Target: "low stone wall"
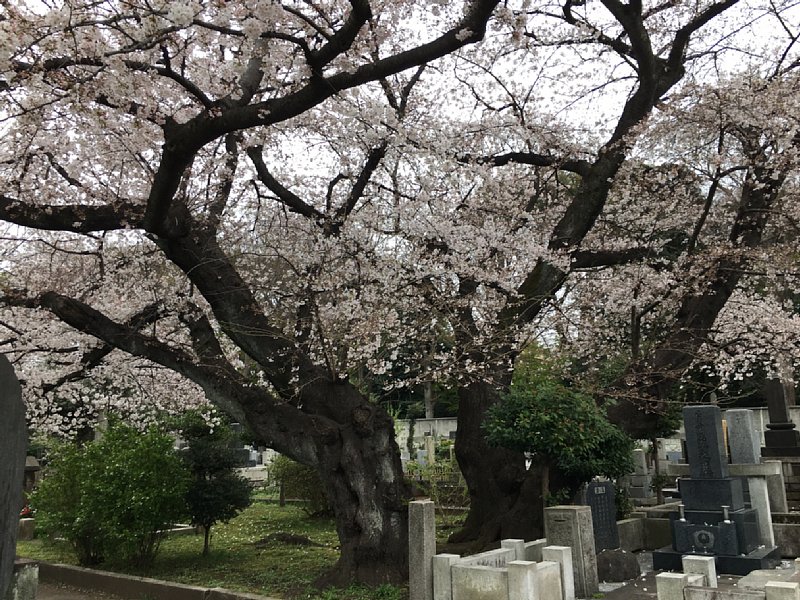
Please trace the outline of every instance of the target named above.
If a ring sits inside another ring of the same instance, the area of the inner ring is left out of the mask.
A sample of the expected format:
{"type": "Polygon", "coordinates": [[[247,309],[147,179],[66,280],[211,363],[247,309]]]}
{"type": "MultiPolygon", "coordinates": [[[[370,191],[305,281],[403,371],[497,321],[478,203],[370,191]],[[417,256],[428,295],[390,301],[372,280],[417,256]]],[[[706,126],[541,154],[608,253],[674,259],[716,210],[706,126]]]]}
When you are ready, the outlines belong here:
{"type": "Polygon", "coordinates": [[[619,536],[620,548],[629,552],[634,552],[645,548],[645,534],[644,519],[640,518],[628,518],[617,522],[619,536]]]}
{"type": "Polygon", "coordinates": [[[454,565],[451,569],[452,597],[461,600],[508,600],[509,596],[508,571],[506,568],[500,568],[478,565],[454,565]]]}
{"type": "Polygon", "coordinates": [[[278,600],[274,598],[232,591],[220,588],[210,588],[180,584],[171,582],[90,569],[68,565],[39,562],[39,580],[107,593],[131,600],[221,600],[278,600]]]}

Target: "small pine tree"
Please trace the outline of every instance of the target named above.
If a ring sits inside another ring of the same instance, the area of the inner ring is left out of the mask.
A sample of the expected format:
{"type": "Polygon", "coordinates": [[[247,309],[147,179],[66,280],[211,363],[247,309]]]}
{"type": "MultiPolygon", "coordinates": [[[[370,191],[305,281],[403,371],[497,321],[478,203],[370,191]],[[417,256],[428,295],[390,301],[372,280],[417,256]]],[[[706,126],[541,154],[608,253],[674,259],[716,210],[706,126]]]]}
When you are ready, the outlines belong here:
{"type": "Polygon", "coordinates": [[[182,456],[192,475],[186,498],[192,525],[204,527],[203,555],[207,555],[209,551],[210,535],[211,527],[218,522],[226,523],[251,504],[251,484],[234,470],[237,465],[237,457],[231,443],[234,435],[229,427],[222,425],[212,427],[199,415],[190,412],[183,420],[180,427],[182,436],[189,446],[183,450],[182,456]]]}

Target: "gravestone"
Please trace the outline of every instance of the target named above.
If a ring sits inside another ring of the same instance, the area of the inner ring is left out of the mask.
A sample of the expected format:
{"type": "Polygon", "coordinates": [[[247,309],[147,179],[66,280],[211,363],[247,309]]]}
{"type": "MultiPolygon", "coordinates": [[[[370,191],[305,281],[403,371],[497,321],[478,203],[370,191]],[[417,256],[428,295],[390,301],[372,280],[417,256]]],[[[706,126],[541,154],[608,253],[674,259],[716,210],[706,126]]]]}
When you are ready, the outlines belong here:
{"type": "Polygon", "coordinates": [[[608,482],[591,481],[586,488],[586,503],[591,509],[595,547],[595,551],[598,553],[606,549],[614,549],[619,547],[619,534],[616,519],[615,489],[613,483],[608,482]]]}
{"type": "MultiPolygon", "coordinates": [[[[762,546],[757,510],[745,507],[741,480],[729,476],[720,410],[717,406],[688,406],[683,409],[684,425],[691,477],[678,479],[682,502],[679,512],[670,514],[670,524],[672,545],[653,552],[654,569],[677,570],[681,568],[681,556],[688,554],[714,556],[718,571],[722,573],[745,575],[753,570],[775,567],[780,560],[779,548],[762,546]]],[[[747,449],[736,449],[744,453],[747,449]]]]}
{"type": "Polygon", "coordinates": [[[230,426],[232,433],[229,446],[234,450],[234,454],[236,458],[236,463],[239,468],[248,467],[250,460],[250,450],[244,447],[242,436],[244,432],[244,427],[239,423],[231,423],[230,426]]]}
{"type": "Polygon", "coordinates": [[[548,545],[567,546],[572,549],[573,571],[575,590],[575,595],[580,598],[589,598],[599,591],[599,586],[591,510],[588,506],[570,506],[549,507],[545,509],[545,535],[548,545]]]}
{"type": "Polygon", "coordinates": [[[436,463],[435,452],[435,439],[430,434],[426,434],[424,438],[424,443],[426,455],[427,462],[432,465],[436,463]]]}
{"type": "Polygon", "coordinates": [[[795,405],[795,392],[793,384],[786,382],[779,378],[774,378],[767,381],[764,388],[764,394],[766,398],[769,418],[767,429],[764,433],[765,445],[760,453],[765,457],[786,456],[800,456],[800,435],[790,417],[789,406],[795,405]]]}
{"type": "Polygon", "coordinates": [[[19,514],[23,504],[23,493],[24,473],[27,445],[27,435],[25,417],[25,410],[21,397],[21,388],[10,363],[4,355],[0,355],[0,456],[2,460],[0,467],[0,598],[5,598],[13,576],[14,562],[19,522],[19,514]]]}
{"type": "Polygon", "coordinates": [[[652,476],[650,475],[647,463],[646,452],[642,449],[633,449],[632,457],[634,468],[633,472],[624,478],[629,497],[633,499],[645,499],[653,497],[654,493],[651,486],[652,482],[652,476]]]}
{"type": "MultiPolygon", "coordinates": [[[[754,426],[753,411],[745,409],[731,409],[726,412],[729,434],[729,444],[731,455],[731,462],[738,464],[760,464],[760,441],[754,426]]],[[[775,545],[774,533],[772,525],[769,494],[766,476],[752,476],[746,478],[749,495],[749,503],[757,512],[762,544],[769,547],[775,545]]]]}

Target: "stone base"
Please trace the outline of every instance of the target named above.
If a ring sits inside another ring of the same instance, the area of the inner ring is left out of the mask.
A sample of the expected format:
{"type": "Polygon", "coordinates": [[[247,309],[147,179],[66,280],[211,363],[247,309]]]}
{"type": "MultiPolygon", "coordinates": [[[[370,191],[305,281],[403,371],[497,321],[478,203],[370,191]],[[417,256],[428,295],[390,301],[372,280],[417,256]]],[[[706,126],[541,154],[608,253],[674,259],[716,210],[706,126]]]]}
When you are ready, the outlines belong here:
{"type": "Polygon", "coordinates": [[[21,518],[19,521],[17,539],[19,541],[29,541],[34,539],[35,533],[35,518],[21,518]]]}
{"type": "Polygon", "coordinates": [[[757,511],[751,508],[729,513],[730,522],[723,522],[723,511],[685,511],[686,521],[679,520],[676,513],[670,513],[671,537],[675,551],[686,553],[703,553],[725,555],[735,555],[746,554],[755,550],[762,545],[760,528],[757,519],[757,511]]]}
{"type": "MultiPolygon", "coordinates": [[[[737,575],[746,575],[757,569],[774,569],[781,563],[780,550],[776,547],[768,548],[762,547],[746,555],[726,556],[714,556],[715,560],[717,573],[737,575]]],[[[682,553],[676,552],[670,545],[652,552],[654,570],[682,571],[682,553]]],[[[700,556],[710,556],[707,554],[696,554],[700,556]]]]}
{"type": "Polygon", "coordinates": [[[678,484],[682,500],[687,510],[720,510],[721,505],[728,506],[731,511],[736,511],[744,508],[742,481],[737,478],[728,477],[717,479],[701,479],[679,478],[678,484]]]}
{"type": "Polygon", "coordinates": [[[29,559],[15,559],[13,575],[10,586],[6,594],[5,600],[35,600],[37,595],[39,572],[39,568],[38,563],[29,559]]]}
{"type": "Polygon", "coordinates": [[[628,494],[629,498],[634,499],[646,499],[651,497],[655,498],[655,494],[650,487],[640,487],[632,486],[628,488],[628,494]]]}
{"type": "Polygon", "coordinates": [[[761,453],[762,457],[800,457],[800,446],[789,446],[785,447],[761,447],[761,453]]]}
{"type": "Polygon", "coordinates": [[[784,424],[767,424],[767,431],[764,432],[765,446],[769,448],[800,448],[800,431],[796,430],[794,423],[788,423],[784,424]]]}

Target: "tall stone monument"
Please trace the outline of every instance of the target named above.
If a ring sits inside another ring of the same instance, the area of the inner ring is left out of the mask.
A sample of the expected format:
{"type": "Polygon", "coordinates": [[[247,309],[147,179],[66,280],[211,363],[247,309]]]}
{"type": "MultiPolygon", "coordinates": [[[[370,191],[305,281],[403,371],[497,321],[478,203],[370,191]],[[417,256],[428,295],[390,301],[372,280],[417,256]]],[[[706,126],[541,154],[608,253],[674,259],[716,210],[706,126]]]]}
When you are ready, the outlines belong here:
{"type": "Polygon", "coordinates": [[[24,406],[22,402],[20,386],[10,362],[4,355],[0,355],[0,456],[2,460],[0,464],[0,598],[5,598],[13,573],[19,516],[23,503],[24,470],[27,446],[27,435],[24,406]]]}
{"type": "Polygon", "coordinates": [[[721,573],[745,575],[756,569],[772,568],[780,562],[779,548],[762,546],[757,511],[745,506],[741,478],[729,477],[720,410],[717,406],[688,406],[683,409],[684,425],[688,452],[690,477],[678,479],[682,502],[679,512],[670,515],[672,545],[653,552],[654,569],[680,570],[683,554],[714,556],[717,570],[721,573]]]}
{"type": "Polygon", "coordinates": [[[764,390],[767,401],[769,420],[766,431],[764,432],[765,444],[761,451],[761,456],[768,457],[800,456],[800,435],[790,417],[789,407],[795,405],[795,392],[793,384],[778,378],[774,378],[767,381],[764,390]]]}

